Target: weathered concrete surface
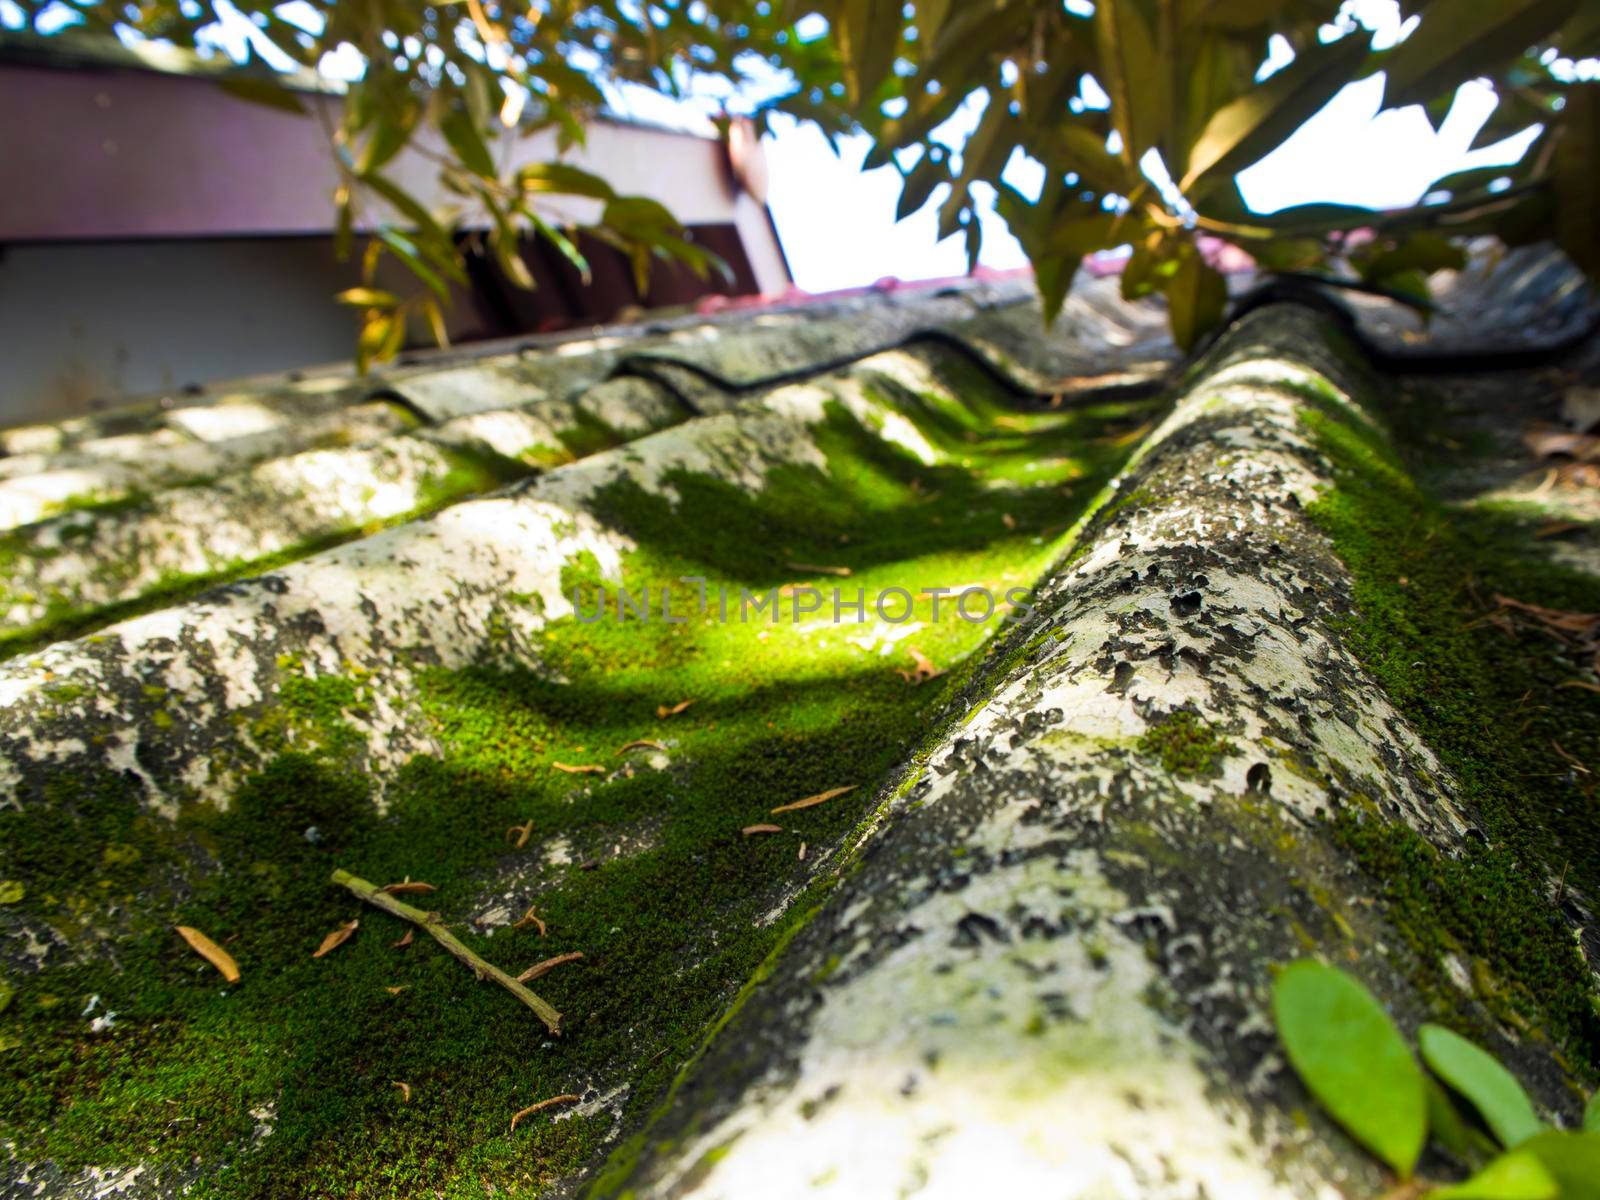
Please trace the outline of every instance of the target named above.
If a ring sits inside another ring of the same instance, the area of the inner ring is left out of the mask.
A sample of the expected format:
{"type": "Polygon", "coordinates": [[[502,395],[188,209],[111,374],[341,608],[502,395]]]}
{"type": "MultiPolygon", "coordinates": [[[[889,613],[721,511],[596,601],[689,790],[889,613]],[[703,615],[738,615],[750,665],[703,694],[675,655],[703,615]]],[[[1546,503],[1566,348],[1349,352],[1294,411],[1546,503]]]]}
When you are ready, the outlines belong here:
{"type": "Polygon", "coordinates": [[[58,772],[137,777],[152,808],[172,816],[187,801],[221,801],[264,758],[248,727],[273,704],[284,673],[359,674],[369,678],[375,699],[358,723],[369,746],[367,768],[381,777],[435,742],[405,703],[413,671],[497,659],[537,663],[536,632],[572,611],[561,589],[562,569],[587,552],[614,578],[620,555],[632,545],[593,516],[588,505],[601,490],[625,478],[672,499],[671,474],[682,471],[756,491],[771,468],[786,464],[828,468],[814,435],[831,405],[932,464],[941,458],[916,426],[924,417],[887,392],[866,387],[874,376],[898,377],[912,393],[929,378],[927,365],[909,350],[871,357],[842,375],[776,389],[734,411],[672,428],[557,470],[499,495],[464,502],[431,516],[313,556],[261,577],[224,586],[187,604],[139,617],[77,641],[63,642],[0,666],[0,785],[13,804],[32,804],[58,772]]]}
{"type": "Polygon", "coordinates": [[[1035,614],[971,690],[971,708],[929,747],[915,783],[890,799],[835,893],[794,938],[681,1078],[667,1106],[594,1184],[594,1196],[962,1196],[981,1191],[1074,1197],[1321,1196],[1381,1191],[1374,1163],[1318,1120],[1305,1127],[1303,1094],[1282,1062],[1265,1008],[1270,966],[1318,949],[1337,960],[1364,950],[1364,972],[1402,1012],[1408,1007],[1405,962],[1316,816],[1343,809],[1411,830],[1448,853],[1466,831],[1448,776],[1331,628],[1352,606],[1351,579],[1302,510],[1329,482],[1328,467],[1297,420],[1310,392],[1364,420],[1349,398],[1363,382],[1327,349],[1322,322],[1304,311],[1263,310],[1226,338],[1167,421],[1150,436],[1068,565],[1038,595],[1035,614]]]}
{"type": "Polygon", "coordinates": [[[469,413],[405,435],[366,444],[275,458],[209,484],[166,489],[134,505],[107,512],[75,511],[0,536],[0,553],[8,560],[5,581],[0,587],[0,630],[21,633],[46,630],[56,612],[78,614],[138,599],[177,580],[200,580],[266,557],[317,544],[427,507],[441,505],[576,457],[569,446],[624,441],[684,419],[688,413],[674,397],[644,380],[620,380],[595,386],[571,399],[541,399],[520,407],[469,413]]]}
{"type": "MultiPolygon", "coordinates": [[[[914,695],[902,630],[870,629],[843,659],[780,658],[791,675],[708,713],[715,671],[745,673],[775,647],[710,631],[698,659],[663,637],[584,641],[561,585],[571,567],[612,579],[645,548],[605,500],[636,485],[649,513],[694,513],[709,524],[782,488],[798,474],[846,487],[849,471],[891,460],[912,474],[882,519],[923,511],[925,477],[957,484],[976,438],[1015,429],[1019,461],[1037,430],[989,404],[986,431],[961,424],[958,353],[927,338],[647,435],[526,482],[0,667],[0,756],[15,821],[94,810],[54,787],[67,780],[136,810],[143,829],[194,831],[257,783],[244,846],[191,848],[267,917],[205,901],[256,976],[234,995],[196,997],[199,964],[139,943],[163,1001],[96,1043],[77,1021],[38,1016],[38,992],[134,947],[132,921],[159,922],[203,871],[134,904],[75,882],[0,913],[4,962],[37,1024],[84,1077],[56,1076],[81,1130],[93,1071],[108,1065],[127,1099],[172,1091],[222,1028],[252,1069],[191,1108],[224,1130],[179,1163],[153,1141],[97,1152],[61,1139],[71,1167],[9,1162],[0,1178],[25,1194],[74,1195],[126,1180],[128,1196],[213,1188],[213,1158],[292,1165],[295,1185],[348,1194],[381,1177],[397,1190],[499,1191],[702,1196],[955,1196],[998,1186],[1018,1195],[1317,1197],[1380,1192],[1379,1171],[1314,1112],[1281,1061],[1264,1007],[1270,965],[1311,953],[1351,962],[1408,1026],[1422,1013],[1411,948],[1323,816],[1333,813],[1454,856],[1478,834],[1455,782],[1338,633],[1354,609],[1352,579],[1303,510],[1335,482],[1306,425],[1317,414],[1376,437],[1353,398],[1373,385],[1312,314],[1264,310],[1199,365],[1179,406],[1150,433],[1126,409],[1098,441],[1143,445],[1032,599],[1032,614],[929,721],[896,737],[905,757],[875,799],[802,849],[737,833],[779,801],[846,780],[808,759],[805,786],[773,796],[745,778],[802,752],[803,732],[772,727],[783,688],[810,729],[838,718],[837,758],[869,713],[817,708],[811,690],[838,693],[875,673],[914,695]],[[584,966],[565,982],[577,1016],[565,1045],[545,1044],[487,1002],[482,1056],[418,1077],[398,1049],[430,1041],[449,1006],[483,1001],[448,973],[377,1009],[398,973],[426,966],[367,932],[281,1010],[248,1022],[261,965],[301,972],[332,919],[304,807],[356,777],[373,843],[400,828],[427,847],[399,781],[423,766],[425,813],[475,847],[438,906],[499,962],[541,957],[544,943],[510,928],[529,903],[583,931],[584,966]],[[267,774],[279,754],[317,759],[319,727],[283,719],[292,687],[348,681],[335,723],[354,737],[309,775],[267,774]],[[738,719],[758,727],[724,794],[702,782],[738,719]],[[779,947],[754,977],[706,966],[755,930],[779,947]],[[503,1130],[532,1086],[581,1095],[570,1111],[503,1130]],[[699,695],[698,723],[648,716],[659,702],[699,695]],[[710,1036],[660,1106],[662,1082],[710,1021],[710,1036]],[[512,854],[501,830],[531,812],[529,845],[512,854]],[[280,938],[298,905],[328,924],[280,938]],[[450,722],[474,722],[476,742],[446,751],[450,722]],[[568,763],[598,761],[597,774],[556,775],[544,752],[568,763]],[[277,1158],[273,1126],[293,1119],[300,1139],[277,1158]],[[655,671],[645,703],[627,685],[642,661],[655,671]],[[466,1098],[478,1073],[502,1080],[505,1093],[466,1098]],[[602,885],[610,870],[645,887],[621,896],[602,885]],[[307,1118],[310,1095],[339,1115],[331,1126],[307,1118]],[[588,652],[607,678],[573,683],[588,652]],[[750,984],[718,1022],[716,1007],[742,977],[750,984]],[[152,1055],[150,1075],[106,1060],[152,1055]],[[630,1132],[603,1173],[595,1154],[630,1132]],[[419,1025],[408,1003],[447,1005],[419,1025]],[[646,869],[675,837],[671,870],[646,869]],[[438,1159],[397,1161],[418,1144],[438,1159]]],[[[1002,307],[943,325],[1036,401],[1066,377],[1146,374],[1167,355],[1111,304],[1091,335],[1048,342],[1022,311],[1002,307]]],[[[522,443],[526,410],[482,409],[453,418],[407,442],[455,429],[497,455],[522,443]]],[[[951,517],[981,539],[1015,524],[984,489],[1029,476],[1036,459],[966,489],[951,517]]],[[[621,413],[659,388],[624,374],[583,393],[621,413]]],[[[110,876],[130,847],[90,829],[87,860],[110,876]]],[[[1519,1053],[1544,1065],[1540,1101],[1564,1069],[1533,1036],[1519,1053]]],[[[1464,1012],[1480,1006],[1474,973],[1445,962],[1464,1012]]],[[[785,371],[773,343],[744,352],[756,369],[785,371]]],[[[1033,488],[1063,505],[1073,476],[1033,488]]]]}

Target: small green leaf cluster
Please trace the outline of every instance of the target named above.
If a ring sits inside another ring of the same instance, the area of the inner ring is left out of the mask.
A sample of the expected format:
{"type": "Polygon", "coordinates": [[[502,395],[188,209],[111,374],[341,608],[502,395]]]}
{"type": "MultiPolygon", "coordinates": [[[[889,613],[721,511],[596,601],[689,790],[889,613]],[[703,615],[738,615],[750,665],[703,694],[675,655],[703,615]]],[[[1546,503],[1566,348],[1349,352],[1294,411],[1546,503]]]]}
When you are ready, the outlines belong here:
{"type": "Polygon", "coordinates": [[[1314,960],[1299,960],[1279,973],[1273,985],[1272,1010],[1286,1054],[1309,1092],[1354,1139],[1404,1179],[1410,1179],[1430,1135],[1443,1150],[1476,1170],[1462,1182],[1427,1187],[1426,1194],[1439,1200],[1600,1200],[1600,1094],[1589,1099],[1582,1131],[1568,1132],[1545,1125],[1516,1078],[1482,1047],[1440,1025],[1422,1024],[1417,1041],[1425,1072],[1399,1030],[1376,998],[1352,976],[1314,960]],[[1455,1100],[1464,1101],[1477,1121],[1462,1117],[1455,1100]]]}

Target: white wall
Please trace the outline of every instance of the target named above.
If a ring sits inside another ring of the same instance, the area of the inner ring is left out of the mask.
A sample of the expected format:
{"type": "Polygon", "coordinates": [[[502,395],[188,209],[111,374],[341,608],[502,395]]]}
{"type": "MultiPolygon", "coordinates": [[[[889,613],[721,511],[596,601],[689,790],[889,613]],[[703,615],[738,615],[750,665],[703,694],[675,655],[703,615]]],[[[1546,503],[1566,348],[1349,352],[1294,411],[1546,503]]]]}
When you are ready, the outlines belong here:
{"type": "Polygon", "coordinates": [[[355,313],[334,303],[332,296],[351,282],[352,265],[334,263],[327,239],[271,239],[12,245],[0,250],[0,425],[80,412],[94,399],[179,388],[187,383],[348,359],[354,343],[355,313]]]}

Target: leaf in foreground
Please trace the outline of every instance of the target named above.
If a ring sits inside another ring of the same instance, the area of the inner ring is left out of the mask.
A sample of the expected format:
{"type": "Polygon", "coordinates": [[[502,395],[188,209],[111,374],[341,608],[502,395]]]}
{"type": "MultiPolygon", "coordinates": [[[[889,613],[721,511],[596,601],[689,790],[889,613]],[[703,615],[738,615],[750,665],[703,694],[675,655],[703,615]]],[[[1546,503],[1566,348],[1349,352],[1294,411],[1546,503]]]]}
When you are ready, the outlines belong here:
{"type": "Polygon", "coordinates": [[[191,927],[179,925],[175,927],[176,931],[188,944],[194,950],[220,972],[229,983],[238,983],[241,977],[236,961],[220,946],[200,931],[191,927]]]}
{"type": "Polygon", "coordinates": [[[835,788],[776,807],[770,810],[773,815],[812,807],[855,790],[858,785],[849,785],[835,788]]]}
{"type": "Polygon", "coordinates": [[[1309,1091],[1353,1137],[1403,1177],[1409,1177],[1421,1151],[1427,1132],[1425,1079],[1397,1028],[1370,992],[1350,976],[1312,960],[1300,960],[1282,971],[1273,985],[1273,1015],[1290,1061],[1309,1091]]]}
{"type": "Polygon", "coordinates": [[[1561,1200],[1600,1200],[1600,1132],[1571,1133],[1556,1131],[1547,1131],[1523,1143],[1518,1152],[1536,1156],[1557,1183],[1561,1200]]]}
{"type": "Polygon", "coordinates": [[[314,953],[312,958],[320,958],[347,942],[357,929],[359,925],[359,919],[353,919],[345,925],[328,934],[314,953]]]}
{"type": "Polygon", "coordinates": [[[769,834],[782,832],[782,827],[774,824],[766,823],[757,823],[742,828],[741,833],[746,837],[759,834],[769,834]]]}
{"type": "Polygon", "coordinates": [[[1536,1114],[1526,1093],[1516,1079],[1488,1053],[1470,1041],[1439,1025],[1425,1023],[1418,1031],[1418,1044],[1424,1062],[1442,1080],[1473,1105],[1500,1143],[1509,1149],[1543,1131],[1544,1126],[1536,1114]]]}
{"type": "Polygon", "coordinates": [[[1433,1200],[1553,1200],[1560,1195],[1557,1182],[1536,1156],[1518,1150],[1495,1159],[1467,1180],[1429,1193],[1433,1200]]]}

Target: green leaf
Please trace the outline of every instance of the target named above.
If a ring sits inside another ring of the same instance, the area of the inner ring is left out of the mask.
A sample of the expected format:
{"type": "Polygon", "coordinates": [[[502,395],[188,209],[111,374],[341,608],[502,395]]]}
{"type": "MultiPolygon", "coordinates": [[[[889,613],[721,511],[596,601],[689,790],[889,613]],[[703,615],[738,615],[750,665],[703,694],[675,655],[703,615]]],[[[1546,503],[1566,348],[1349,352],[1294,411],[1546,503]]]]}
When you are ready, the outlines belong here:
{"type": "MultiPolygon", "coordinates": [[[[362,182],[387,202],[399,213],[411,221],[420,238],[440,251],[453,247],[453,241],[443,228],[419,201],[380,174],[374,174],[363,178],[362,182]]],[[[464,282],[464,275],[458,271],[448,273],[464,282]]]]}
{"type": "Polygon", "coordinates": [[[1501,1144],[1510,1148],[1543,1131],[1544,1126],[1535,1113],[1531,1101],[1515,1078],[1489,1054],[1470,1041],[1441,1026],[1426,1024],[1420,1028],[1418,1036],[1420,1052],[1428,1067],[1458,1093],[1472,1103],[1501,1144]]]}
{"type": "Polygon", "coordinates": [[[1497,1147],[1464,1120],[1448,1093],[1436,1079],[1428,1075],[1425,1079],[1430,1136],[1448,1152],[1463,1163],[1475,1163],[1482,1155],[1496,1153],[1497,1147]]]}
{"type": "Polygon", "coordinates": [[[1069,118],[1061,120],[1049,133],[1048,139],[1040,152],[1050,166],[1078,174],[1085,184],[1103,194],[1127,194],[1136,181],[1132,180],[1125,164],[1107,151],[1104,135],[1069,118]]]}
{"type": "Polygon", "coordinates": [[[561,231],[530,212],[528,218],[537,231],[550,241],[570,264],[579,271],[583,284],[588,285],[591,281],[591,271],[588,261],[575,244],[561,231]]]}
{"type": "Polygon", "coordinates": [[[1136,162],[1160,139],[1169,109],[1168,74],[1155,47],[1151,26],[1141,0],[1121,0],[1115,3],[1102,3],[1095,6],[1095,28],[1105,89],[1111,98],[1114,123],[1123,140],[1125,161],[1136,162]]]}
{"type": "Polygon", "coordinates": [[[1555,1200],[1560,1195],[1556,1180],[1537,1157],[1526,1152],[1518,1151],[1498,1157],[1465,1181],[1430,1192],[1431,1200],[1555,1200]]]}
{"type": "Polygon", "coordinates": [[[1082,260],[1081,256],[1062,255],[1036,262],[1034,268],[1036,285],[1040,294],[1045,324],[1051,325],[1060,312],[1082,260]]]}
{"type": "Polygon", "coordinates": [[[464,166],[482,178],[491,179],[497,177],[492,157],[478,125],[466,108],[452,107],[440,118],[439,127],[446,140],[464,166]]]}
{"type": "Polygon", "coordinates": [[[949,175],[942,156],[936,157],[928,150],[904,178],[901,194],[896,207],[895,220],[899,222],[919,210],[926,204],[935,188],[942,182],[948,181],[949,175]]]}
{"type": "Polygon", "coordinates": [[[1600,1200],[1600,1133],[1587,1132],[1575,1133],[1548,1131],[1524,1142],[1518,1151],[1536,1157],[1558,1184],[1561,1200],[1600,1200]]]}
{"type": "Polygon", "coordinates": [[[681,227],[670,211],[657,201],[643,196],[620,196],[610,201],[603,211],[601,223],[628,237],[645,241],[653,241],[663,236],[677,233],[681,227]]]}
{"type": "Polygon", "coordinates": [[[422,310],[428,322],[431,333],[438,347],[445,348],[451,345],[441,306],[434,300],[430,298],[425,298],[422,304],[422,310]]]}
{"type": "Polygon", "coordinates": [[[1188,156],[1188,169],[1180,188],[1187,192],[1208,175],[1232,175],[1271,152],[1315,114],[1352,78],[1369,53],[1369,41],[1353,33],[1331,43],[1318,43],[1303,50],[1294,61],[1216,112],[1207,123],[1188,156]]]}
{"type": "Polygon", "coordinates": [[[1227,292],[1224,278],[1202,258],[1198,251],[1186,247],[1190,252],[1185,254],[1167,283],[1166,292],[1169,310],[1169,322],[1176,344],[1186,353],[1192,350],[1203,336],[1221,323],[1226,308],[1227,292]]]}
{"type": "Polygon", "coordinates": [[[372,310],[364,321],[358,338],[357,357],[358,370],[364,374],[371,364],[392,358],[404,336],[404,320],[398,313],[372,310]]]}
{"type": "Polygon", "coordinates": [[[1309,1091],[1350,1134],[1404,1178],[1410,1177],[1427,1134],[1425,1078],[1396,1026],[1369,991],[1350,976],[1312,960],[1301,960],[1283,970],[1273,984],[1272,1006],[1275,1020],[1290,1061],[1309,1091]]]}
{"type": "Polygon", "coordinates": [[[1559,246],[1592,279],[1600,279],[1600,161],[1600,82],[1585,82],[1568,87],[1551,171],[1556,208],[1555,237],[1559,246]]]}
{"type": "Polygon", "coordinates": [[[1589,1099],[1586,1105],[1584,1114],[1583,1127],[1584,1131],[1600,1134],[1600,1092],[1596,1092],[1589,1099]]]}
{"type": "Polygon", "coordinates": [[[1555,32],[1575,11],[1577,0],[1432,0],[1425,10],[1420,24],[1406,40],[1388,52],[1383,64],[1386,77],[1384,109],[1425,102],[1490,69],[1555,32]]]}
{"type": "Polygon", "coordinates": [[[352,287],[337,294],[335,298],[338,303],[357,307],[374,308],[393,308],[398,306],[400,302],[396,296],[385,290],[367,287],[352,287]]]}
{"type": "Polygon", "coordinates": [[[602,200],[611,200],[615,195],[614,189],[602,178],[568,163],[554,161],[529,164],[520,168],[517,174],[517,182],[523,193],[549,193],[585,196],[602,200]]]}
{"type": "MultiPolygon", "coordinates": [[[[440,276],[422,260],[420,249],[393,229],[381,228],[376,231],[376,236],[408,269],[443,301],[449,303],[449,287],[440,276]]],[[[437,251],[432,257],[438,258],[437,251]]]]}
{"type": "Polygon", "coordinates": [[[299,115],[306,114],[305,105],[297,94],[282,83],[267,79],[244,76],[225,76],[217,81],[220,88],[229,94],[251,103],[299,115]]]}
{"type": "Polygon", "coordinates": [[[1357,262],[1362,277],[1370,282],[1381,283],[1408,272],[1417,271],[1427,275],[1439,270],[1458,270],[1466,265],[1466,252],[1444,236],[1422,230],[1407,236],[1396,245],[1382,250],[1357,262]]]}
{"type": "Polygon", "coordinates": [[[0,884],[0,905],[7,905],[19,903],[26,895],[26,888],[21,882],[14,880],[2,880],[0,884]]]}

